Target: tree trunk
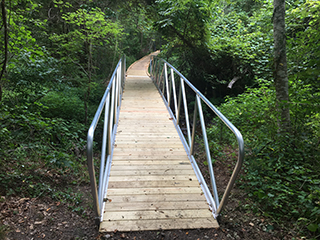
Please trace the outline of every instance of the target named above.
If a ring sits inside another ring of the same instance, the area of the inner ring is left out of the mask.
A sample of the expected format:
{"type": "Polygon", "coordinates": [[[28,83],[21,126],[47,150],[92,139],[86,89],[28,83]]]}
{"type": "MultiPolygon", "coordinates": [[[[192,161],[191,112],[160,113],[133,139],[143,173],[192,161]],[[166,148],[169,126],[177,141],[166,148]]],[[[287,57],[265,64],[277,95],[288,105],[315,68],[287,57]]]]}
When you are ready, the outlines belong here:
{"type": "Polygon", "coordinates": [[[2,82],[1,80],[5,72],[6,68],[6,66],[8,58],[8,29],[6,11],[5,4],[5,0],[3,0],[1,1],[2,17],[2,21],[4,29],[4,59],[2,64],[2,68],[0,72],[0,103],[2,100],[2,91],[3,93],[2,86],[2,82]]]}
{"type": "Polygon", "coordinates": [[[92,44],[90,40],[87,41],[88,49],[88,56],[87,67],[88,81],[87,90],[85,94],[85,103],[84,101],[85,109],[85,125],[87,124],[88,118],[88,104],[90,96],[91,90],[92,72],[92,44]]]}
{"type": "Polygon", "coordinates": [[[290,131],[290,119],[289,104],[288,81],[287,70],[286,47],[285,20],[285,0],[274,0],[273,4],[274,6],[273,16],[274,52],[274,66],[275,68],[274,73],[274,77],[276,93],[276,98],[277,106],[279,113],[279,118],[278,122],[279,126],[279,132],[285,133],[290,131]]]}

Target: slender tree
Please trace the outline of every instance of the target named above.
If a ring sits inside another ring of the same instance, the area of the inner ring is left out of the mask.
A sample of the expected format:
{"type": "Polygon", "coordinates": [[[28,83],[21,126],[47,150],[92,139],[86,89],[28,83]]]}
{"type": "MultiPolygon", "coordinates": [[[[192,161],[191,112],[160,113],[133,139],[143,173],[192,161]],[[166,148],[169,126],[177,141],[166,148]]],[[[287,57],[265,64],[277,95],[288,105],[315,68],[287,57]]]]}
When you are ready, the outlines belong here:
{"type": "Polygon", "coordinates": [[[68,33],[59,35],[54,35],[50,38],[59,44],[61,50],[60,52],[61,56],[67,55],[67,61],[71,61],[74,64],[78,65],[83,72],[87,76],[87,81],[82,84],[86,88],[84,96],[84,103],[85,117],[84,122],[86,125],[88,118],[88,103],[91,91],[91,87],[94,67],[93,64],[93,55],[94,47],[106,45],[110,43],[111,39],[121,35],[122,33],[122,28],[116,23],[107,18],[100,8],[94,8],[90,10],[79,9],[75,12],[70,12],[62,15],[62,19],[65,20],[71,29],[68,33]],[[83,59],[78,58],[81,52],[83,59]],[[83,46],[85,50],[83,55],[83,46]],[[83,61],[84,58],[88,61],[83,61]]]}
{"type": "Polygon", "coordinates": [[[2,99],[2,85],[1,80],[3,76],[6,69],[6,67],[8,56],[8,35],[7,18],[6,13],[5,0],[2,0],[1,3],[2,20],[2,24],[4,29],[4,59],[2,63],[0,74],[0,102],[2,99]]]}
{"type": "Polygon", "coordinates": [[[280,132],[288,132],[290,128],[290,116],[289,107],[288,100],[289,102],[288,81],[287,70],[286,47],[285,20],[285,0],[274,0],[273,5],[274,5],[273,16],[274,52],[274,77],[276,92],[277,105],[279,112],[279,128],[280,132]]]}

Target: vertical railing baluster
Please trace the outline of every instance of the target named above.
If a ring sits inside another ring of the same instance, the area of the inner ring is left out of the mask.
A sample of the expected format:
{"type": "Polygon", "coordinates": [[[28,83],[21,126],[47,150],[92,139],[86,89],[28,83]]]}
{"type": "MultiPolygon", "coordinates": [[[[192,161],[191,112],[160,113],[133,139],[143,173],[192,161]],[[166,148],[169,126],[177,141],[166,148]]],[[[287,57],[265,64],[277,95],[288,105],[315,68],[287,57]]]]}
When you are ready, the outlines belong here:
{"type": "MultiPolygon", "coordinates": [[[[119,85],[118,92],[118,104],[117,109],[118,107],[118,111],[119,113],[119,109],[121,102],[121,79],[122,75],[121,68],[119,68],[119,74],[118,87],[119,85]]],[[[122,63],[121,64],[122,66],[122,63]]]]}
{"type": "Polygon", "coordinates": [[[159,76],[158,83],[158,87],[160,90],[161,83],[163,72],[164,69],[160,67],[163,65],[159,64],[159,76]]]}
{"type": "MultiPolygon", "coordinates": [[[[164,96],[165,85],[165,81],[166,77],[164,76],[163,80],[162,91],[162,92],[164,96]]],[[[164,63],[162,73],[166,74],[166,63],[164,63]]]]}
{"type": "MultiPolygon", "coordinates": [[[[170,100],[169,89],[168,85],[169,87],[168,81],[167,66],[166,62],[164,65],[165,79],[165,83],[164,83],[165,85],[167,97],[167,101],[169,106],[170,106],[170,100]]],[[[164,87],[163,89],[163,95],[164,93],[164,87]]]]}
{"type": "Polygon", "coordinates": [[[175,110],[176,120],[178,117],[178,112],[177,108],[178,110],[177,103],[176,89],[175,87],[174,72],[172,68],[171,69],[171,76],[172,88],[173,94],[174,104],[175,110]]]}
{"type": "Polygon", "coordinates": [[[160,87],[161,78],[160,80],[161,77],[161,63],[159,60],[158,62],[157,66],[158,64],[157,71],[157,83],[159,89],[160,87]]]}
{"type": "Polygon", "coordinates": [[[115,81],[113,81],[111,91],[112,91],[111,98],[111,102],[110,117],[108,133],[108,155],[112,154],[111,153],[112,147],[112,145],[111,145],[113,141],[112,136],[114,116],[114,103],[115,87],[115,81]]]}
{"type": "Polygon", "coordinates": [[[216,205],[217,209],[219,206],[219,201],[216,184],[213,169],[211,157],[210,150],[208,143],[208,141],[206,131],[205,123],[204,119],[203,114],[200,97],[199,97],[197,93],[196,99],[199,111],[199,114],[201,126],[203,137],[205,148],[207,159],[207,163],[209,168],[210,178],[214,196],[214,198],[216,205]]]}
{"type": "Polygon", "coordinates": [[[184,111],[185,113],[186,123],[188,138],[188,142],[190,148],[191,140],[191,135],[190,131],[189,118],[187,102],[185,90],[184,83],[184,81],[181,77],[181,87],[183,99],[184,111]]]}
{"type": "Polygon", "coordinates": [[[180,117],[181,108],[182,94],[182,85],[180,84],[178,96],[178,104],[177,119],[177,124],[179,127],[180,117]]]}
{"type": "Polygon", "coordinates": [[[158,64],[157,60],[153,60],[155,61],[154,64],[154,82],[157,86],[158,72],[158,64]]]}
{"type": "Polygon", "coordinates": [[[115,106],[115,110],[114,119],[115,123],[117,122],[118,112],[118,107],[120,104],[120,87],[121,85],[119,84],[120,82],[121,73],[119,67],[117,71],[117,76],[115,80],[116,80],[116,92],[115,99],[116,97],[115,106]]]}
{"type": "MultiPolygon", "coordinates": [[[[198,114],[197,112],[198,108],[196,103],[194,106],[193,124],[192,129],[192,137],[190,149],[190,155],[193,155],[194,153],[194,145],[195,141],[196,129],[197,113],[198,114]]],[[[197,99],[194,100],[197,101],[197,99]]]]}
{"type": "Polygon", "coordinates": [[[161,71],[160,73],[161,69],[160,71],[161,66],[160,68],[161,65],[159,64],[161,64],[159,60],[158,62],[157,66],[158,64],[157,71],[157,85],[159,89],[160,85],[160,79],[161,71]]]}
{"type": "Polygon", "coordinates": [[[101,157],[100,172],[99,179],[99,183],[98,198],[101,199],[102,197],[102,190],[103,180],[104,170],[106,163],[105,159],[106,160],[107,137],[109,114],[110,95],[109,93],[108,93],[105,105],[105,115],[104,119],[103,136],[102,146],[101,157]]]}
{"type": "Polygon", "coordinates": [[[158,78],[158,62],[160,62],[155,60],[155,65],[154,63],[155,67],[154,74],[155,78],[154,81],[156,86],[157,86],[158,78]]]}
{"type": "Polygon", "coordinates": [[[123,92],[123,90],[125,86],[126,70],[126,57],[124,54],[121,63],[122,61],[122,80],[121,78],[122,82],[122,88],[121,95],[123,92]]]}
{"type": "Polygon", "coordinates": [[[121,84],[121,75],[122,77],[121,70],[121,64],[123,63],[120,63],[120,68],[118,68],[119,75],[117,79],[118,90],[117,93],[117,106],[116,104],[117,108],[117,116],[118,114],[118,109],[120,105],[120,100],[121,84]]]}
{"type": "MultiPolygon", "coordinates": [[[[171,109],[171,102],[172,96],[171,98],[172,92],[172,78],[168,76],[168,80],[169,94],[169,100],[168,104],[170,109],[171,109]]],[[[172,68],[170,68],[170,74],[168,75],[171,75],[171,72],[172,68]]]]}

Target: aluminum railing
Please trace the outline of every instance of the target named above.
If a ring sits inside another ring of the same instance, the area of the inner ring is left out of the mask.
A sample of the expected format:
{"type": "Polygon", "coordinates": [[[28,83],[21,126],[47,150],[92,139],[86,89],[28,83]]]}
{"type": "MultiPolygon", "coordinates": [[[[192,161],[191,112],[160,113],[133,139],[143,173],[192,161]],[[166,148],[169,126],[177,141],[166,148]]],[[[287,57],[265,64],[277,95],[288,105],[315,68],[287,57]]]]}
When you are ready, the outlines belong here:
{"type": "Polygon", "coordinates": [[[159,91],[165,103],[177,129],[199,181],[214,216],[217,217],[221,212],[227,201],[228,197],[238,175],[242,165],[244,157],[244,143],[243,138],[240,132],[212,103],[189,82],[182,74],[166,61],[155,56],[151,56],[150,61],[149,69],[151,77],[159,91]],[[207,136],[206,129],[202,107],[202,103],[206,104],[222,121],[234,134],[238,142],[238,158],[232,174],[222,197],[221,201],[219,201],[218,193],[214,174],[209,146],[207,136]],[[196,130],[197,116],[199,117],[205,149],[205,150],[210,176],[210,180],[213,194],[212,195],[195,160],[194,155],[194,151],[196,130]],[[195,93],[195,99],[193,119],[193,124],[191,125],[189,121],[189,116],[185,85],[186,85],[195,93]],[[185,137],[180,127],[180,122],[183,114],[181,114],[181,103],[183,103],[183,109],[187,133],[185,137]],[[179,77],[181,81],[175,81],[174,75],[179,77]],[[178,95],[177,93],[177,89],[179,89],[178,95]]]}
{"type": "Polygon", "coordinates": [[[115,137],[119,116],[121,102],[125,79],[125,72],[126,70],[125,55],[119,61],[115,69],[95,115],[87,134],[87,161],[90,178],[91,189],[93,198],[94,210],[98,224],[101,220],[105,195],[108,184],[108,176],[110,171],[114,145],[115,137]],[[98,185],[98,189],[97,186],[95,172],[93,152],[94,142],[93,144],[95,130],[99,122],[103,109],[105,109],[103,124],[102,145],[101,154],[100,171],[98,185]]]}

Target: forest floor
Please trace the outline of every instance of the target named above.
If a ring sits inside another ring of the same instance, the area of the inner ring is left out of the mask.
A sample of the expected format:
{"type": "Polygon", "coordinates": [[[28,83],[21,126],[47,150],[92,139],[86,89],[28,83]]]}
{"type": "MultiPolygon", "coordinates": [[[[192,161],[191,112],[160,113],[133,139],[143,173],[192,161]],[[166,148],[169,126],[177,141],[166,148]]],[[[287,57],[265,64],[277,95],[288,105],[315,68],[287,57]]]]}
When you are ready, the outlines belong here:
{"type": "MultiPolygon", "coordinates": [[[[70,192],[78,193],[78,200],[82,204],[77,204],[73,201],[67,202],[56,201],[49,197],[44,196],[37,198],[23,198],[16,196],[0,196],[0,240],[23,240],[46,239],[58,240],[95,239],[101,240],[108,239],[130,239],[134,240],[143,239],[147,240],[154,239],[192,239],[196,240],[217,239],[298,239],[300,238],[294,238],[295,233],[287,227],[280,227],[272,221],[253,208],[252,202],[247,198],[247,194],[243,189],[239,188],[239,183],[233,189],[227,205],[218,220],[221,228],[215,229],[167,230],[128,232],[121,232],[99,233],[98,228],[94,222],[94,214],[92,210],[92,202],[89,183],[84,185],[76,186],[70,182],[64,182],[62,188],[66,189],[70,192]]],[[[226,186],[231,170],[234,161],[231,152],[226,149],[224,154],[225,160],[215,164],[215,173],[218,186],[226,186]]],[[[200,163],[199,166],[203,171],[206,179],[208,174],[206,170],[208,167],[200,163]]]]}

